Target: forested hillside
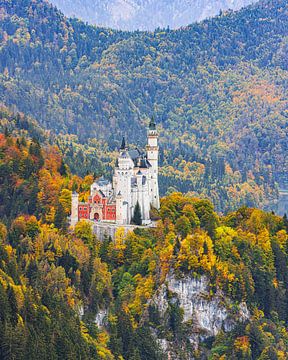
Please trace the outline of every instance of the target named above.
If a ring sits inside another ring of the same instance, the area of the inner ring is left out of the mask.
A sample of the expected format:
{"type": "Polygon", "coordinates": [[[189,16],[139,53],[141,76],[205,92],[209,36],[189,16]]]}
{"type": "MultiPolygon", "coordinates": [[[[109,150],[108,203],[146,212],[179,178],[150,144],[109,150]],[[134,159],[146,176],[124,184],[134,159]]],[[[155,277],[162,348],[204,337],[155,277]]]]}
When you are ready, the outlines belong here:
{"type": "Polygon", "coordinates": [[[252,0],[128,0],[51,0],[51,2],[64,12],[64,14],[70,17],[75,17],[96,25],[115,29],[128,30],[148,30],[152,31],[157,28],[165,28],[169,27],[173,29],[193,23],[218,14],[222,10],[233,9],[235,10],[250,4],[254,1],[252,0]]]}
{"type": "MultiPolygon", "coordinates": [[[[18,359],[51,359],[154,360],[167,359],[168,354],[182,360],[191,358],[221,360],[287,359],[288,353],[287,313],[288,299],[287,291],[288,281],[288,226],[287,217],[282,218],[256,209],[244,207],[225,216],[218,217],[209,201],[174,193],[162,199],[159,224],[153,229],[139,229],[125,236],[120,227],[113,242],[107,238],[101,243],[93,236],[89,222],[78,222],[74,232],[67,232],[67,216],[70,211],[72,190],[78,190],[82,199],[87,196],[93,176],[79,177],[73,176],[61,156],[57,146],[42,145],[38,140],[25,136],[13,137],[7,131],[0,135],[0,356],[3,360],[18,359]],[[208,291],[200,304],[219,302],[222,312],[224,304],[230,331],[220,328],[213,337],[192,320],[184,321],[185,314],[175,293],[163,290],[172,275],[177,283],[189,279],[194,282],[207,281],[208,291]],[[166,299],[167,305],[164,310],[157,307],[157,299],[166,299]],[[246,308],[246,316],[238,321],[236,315],[246,308]],[[197,337],[197,346],[189,341],[197,337]],[[100,322],[99,315],[105,313],[100,322]]],[[[20,123],[23,131],[28,123],[16,116],[13,121],[20,123]]]]}
{"type": "MultiPolygon", "coordinates": [[[[52,6],[39,0],[1,1],[0,40],[1,101],[13,111],[20,111],[37,119],[41,126],[57,134],[61,133],[66,136],[62,149],[67,159],[72,156],[69,148],[71,138],[83,148],[83,159],[88,146],[88,152],[113,151],[118,145],[123,133],[127,135],[128,142],[144,145],[145,127],[153,113],[159,123],[161,154],[160,187],[163,195],[170,188],[211,198],[218,211],[233,209],[244,204],[266,207],[277,195],[277,182],[284,183],[287,172],[287,66],[287,43],[288,27],[287,2],[283,0],[266,0],[235,13],[224,13],[220,16],[176,31],[160,30],[150,33],[141,32],[127,33],[88,26],[77,20],[68,20],[52,6]]],[[[101,159],[97,158],[96,164],[91,162],[90,172],[101,172],[101,159]]],[[[74,170],[84,176],[83,170],[80,163],[74,170]]]]}

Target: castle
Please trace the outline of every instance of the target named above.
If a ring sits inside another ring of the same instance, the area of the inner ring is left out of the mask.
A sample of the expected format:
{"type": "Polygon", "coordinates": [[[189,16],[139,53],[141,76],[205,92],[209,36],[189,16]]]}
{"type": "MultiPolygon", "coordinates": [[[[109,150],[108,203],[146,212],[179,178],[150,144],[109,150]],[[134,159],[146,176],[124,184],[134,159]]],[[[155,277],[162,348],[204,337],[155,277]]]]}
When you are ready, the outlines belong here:
{"type": "Polygon", "coordinates": [[[146,153],[142,152],[138,149],[129,150],[123,137],[122,143],[116,163],[112,183],[102,177],[91,185],[90,195],[87,203],[79,202],[79,196],[75,191],[72,195],[71,225],[73,228],[79,220],[84,219],[91,220],[95,222],[111,223],[119,225],[130,225],[133,221],[135,213],[138,210],[138,220],[141,213],[141,221],[142,225],[147,225],[151,224],[150,213],[151,206],[157,209],[160,207],[158,182],[158,134],[154,118],[150,122],[147,132],[148,143],[146,147],[146,153]]]}

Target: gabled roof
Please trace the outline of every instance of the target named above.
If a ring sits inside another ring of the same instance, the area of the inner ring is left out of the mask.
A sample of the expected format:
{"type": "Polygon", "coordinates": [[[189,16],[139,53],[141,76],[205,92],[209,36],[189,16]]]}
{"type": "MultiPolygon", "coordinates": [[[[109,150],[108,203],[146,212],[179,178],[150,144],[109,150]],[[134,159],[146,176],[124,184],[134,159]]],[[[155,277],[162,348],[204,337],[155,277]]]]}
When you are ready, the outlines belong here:
{"type": "Polygon", "coordinates": [[[142,155],[141,151],[137,148],[136,149],[130,150],[128,151],[130,152],[128,152],[130,156],[133,161],[137,159],[142,155]]]}
{"type": "Polygon", "coordinates": [[[110,204],[114,204],[115,202],[115,196],[113,195],[112,194],[109,198],[107,203],[110,205],[110,204]]]}
{"type": "Polygon", "coordinates": [[[104,193],[100,190],[99,191],[99,192],[104,199],[106,197],[104,193]]]}
{"type": "Polygon", "coordinates": [[[142,169],[151,167],[151,165],[149,161],[144,157],[142,157],[140,163],[140,168],[142,168],[142,169]]]}
{"type": "Polygon", "coordinates": [[[109,184],[110,182],[110,181],[106,179],[102,176],[103,177],[101,177],[95,182],[100,186],[105,186],[109,184]]]}

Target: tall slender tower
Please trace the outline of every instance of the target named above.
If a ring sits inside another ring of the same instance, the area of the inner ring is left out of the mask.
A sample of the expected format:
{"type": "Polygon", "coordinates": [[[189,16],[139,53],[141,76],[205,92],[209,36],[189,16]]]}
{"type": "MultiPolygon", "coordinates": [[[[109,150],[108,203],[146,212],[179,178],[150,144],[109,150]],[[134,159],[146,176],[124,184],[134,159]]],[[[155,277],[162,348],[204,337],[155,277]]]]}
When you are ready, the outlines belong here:
{"type": "Polygon", "coordinates": [[[71,215],[71,219],[70,224],[73,229],[76,224],[77,224],[78,220],[78,212],[79,196],[77,192],[73,192],[72,194],[72,198],[71,215]]]}
{"type": "Polygon", "coordinates": [[[148,145],[146,146],[147,154],[147,159],[150,163],[152,167],[150,171],[149,188],[150,201],[151,205],[157,209],[161,208],[160,207],[159,193],[158,180],[158,158],[159,154],[158,139],[158,134],[154,118],[152,117],[147,131],[148,141],[148,145]]]}
{"type": "Polygon", "coordinates": [[[130,224],[132,216],[131,214],[132,210],[132,199],[131,195],[132,191],[131,184],[133,175],[134,163],[129,154],[128,149],[126,145],[125,139],[123,138],[117,162],[117,166],[115,168],[113,183],[115,187],[114,189],[118,197],[119,202],[116,202],[116,214],[118,223],[122,222],[124,224],[130,224]],[[121,210],[120,207],[120,196],[122,199],[121,210]],[[119,217],[121,213],[122,220],[119,217]]]}

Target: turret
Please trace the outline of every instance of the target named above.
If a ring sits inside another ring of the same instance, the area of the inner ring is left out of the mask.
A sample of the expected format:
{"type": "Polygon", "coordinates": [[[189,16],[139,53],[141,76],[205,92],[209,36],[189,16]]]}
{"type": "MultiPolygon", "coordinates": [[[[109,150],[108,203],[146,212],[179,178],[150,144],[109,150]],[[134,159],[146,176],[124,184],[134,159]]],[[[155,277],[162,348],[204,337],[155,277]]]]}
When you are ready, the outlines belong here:
{"type": "Polygon", "coordinates": [[[79,219],[78,216],[78,212],[79,196],[77,192],[73,192],[72,195],[71,212],[71,219],[70,223],[71,227],[74,227],[77,223],[79,219]]]}
{"type": "Polygon", "coordinates": [[[120,225],[124,224],[123,203],[123,197],[120,190],[116,196],[116,223],[120,225]]]}
{"type": "Polygon", "coordinates": [[[120,151],[127,150],[126,145],[125,137],[123,136],[121,145],[120,150],[120,151]]]}
{"type": "MultiPolygon", "coordinates": [[[[116,194],[120,193],[122,197],[121,211],[116,207],[116,215],[119,224],[120,218],[119,219],[120,213],[122,214],[123,224],[129,224],[131,219],[131,215],[129,211],[130,211],[132,205],[131,202],[131,195],[132,191],[131,184],[131,180],[133,175],[134,163],[129,154],[125,140],[125,138],[123,137],[118,159],[116,164],[118,165],[115,169],[113,180],[113,184],[116,194]]],[[[120,207],[120,201],[119,204],[120,207]]]]}
{"type": "Polygon", "coordinates": [[[152,117],[147,130],[148,144],[146,147],[147,153],[147,161],[151,164],[149,184],[149,188],[150,202],[153,207],[159,209],[160,205],[159,195],[158,180],[158,159],[159,155],[158,138],[158,133],[156,128],[156,124],[154,118],[152,117]]]}

